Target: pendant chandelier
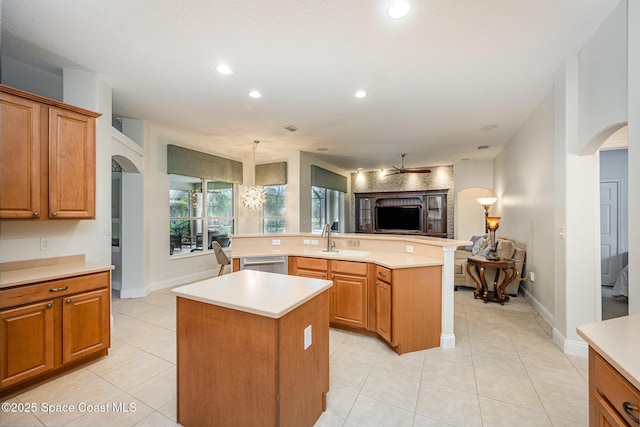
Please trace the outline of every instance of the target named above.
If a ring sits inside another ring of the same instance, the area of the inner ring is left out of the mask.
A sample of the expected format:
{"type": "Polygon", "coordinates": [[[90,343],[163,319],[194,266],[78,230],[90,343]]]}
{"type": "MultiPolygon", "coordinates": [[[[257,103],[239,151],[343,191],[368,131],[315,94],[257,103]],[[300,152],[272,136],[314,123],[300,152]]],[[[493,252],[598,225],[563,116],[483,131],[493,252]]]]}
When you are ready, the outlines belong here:
{"type": "Polygon", "coordinates": [[[254,170],[253,185],[246,188],[242,198],[243,205],[247,208],[251,210],[256,210],[262,208],[262,207],[266,201],[266,193],[264,187],[255,185],[255,168],[256,164],[255,159],[255,151],[259,142],[258,140],[254,140],[254,145],[252,149],[253,153],[253,168],[254,170]]]}

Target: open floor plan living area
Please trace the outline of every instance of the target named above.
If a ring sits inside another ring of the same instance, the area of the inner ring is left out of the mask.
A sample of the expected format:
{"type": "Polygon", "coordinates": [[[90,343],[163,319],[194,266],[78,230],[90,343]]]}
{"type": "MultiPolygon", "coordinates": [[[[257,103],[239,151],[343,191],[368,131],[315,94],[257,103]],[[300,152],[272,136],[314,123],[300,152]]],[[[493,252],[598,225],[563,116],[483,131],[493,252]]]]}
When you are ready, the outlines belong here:
{"type": "Polygon", "coordinates": [[[640,0],[233,0],[83,0],[1,0],[0,11],[0,426],[243,426],[294,427],[331,426],[640,426],[640,221],[640,136],[640,0]]]}

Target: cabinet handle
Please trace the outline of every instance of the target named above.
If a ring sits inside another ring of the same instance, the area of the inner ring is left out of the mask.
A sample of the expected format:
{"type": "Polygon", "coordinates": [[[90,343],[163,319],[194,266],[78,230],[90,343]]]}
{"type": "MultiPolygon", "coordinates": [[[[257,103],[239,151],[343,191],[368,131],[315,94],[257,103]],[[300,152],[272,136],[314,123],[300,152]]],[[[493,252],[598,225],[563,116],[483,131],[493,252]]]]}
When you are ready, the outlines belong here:
{"type": "Polygon", "coordinates": [[[66,302],[67,304],[71,304],[71,299],[67,299],[66,302]]]}
{"type": "Polygon", "coordinates": [[[335,277],[334,273],[333,275],[332,273],[331,278],[334,279],[335,277]]]}
{"type": "Polygon", "coordinates": [[[35,217],[39,217],[39,212],[35,211],[37,212],[33,212],[33,216],[35,217]]]}
{"type": "Polygon", "coordinates": [[[53,212],[52,215],[53,217],[57,217],[58,213],[57,212],[53,212]]]}
{"type": "Polygon", "coordinates": [[[382,277],[387,277],[387,274],[382,272],[378,272],[378,274],[382,277]]]}
{"type": "Polygon", "coordinates": [[[322,274],[321,277],[322,279],[326,279],[326,274],[322,274]]]}
{"type": "Polygon", "coordinates": [[[635,416],[630,412],[633,411],[638,411],[639,407],[636,407],[629,402],[624,402],[622,406],[623,406],[624,411],[627,415],[630,418],[636,423],[640,424],[640,419],[635,416]]]}
{"type": "Polygon", "coordinates": [[[46,307],[48,308],[52,308],[52,303],[48,303],[46,307]]]}
{"type": "Polygon", "coordinates": [[[379,286],[379,282],[377,281],[375,281],[375,285],[378,286],[379,286]]]}
{"type": "Polygon", "coordinates": [[[52,292],[56,292],[63,291],[68,289],[68,286],[63,286],[65,287],[53,288],[52,288],[48,291],[52,292]]]}

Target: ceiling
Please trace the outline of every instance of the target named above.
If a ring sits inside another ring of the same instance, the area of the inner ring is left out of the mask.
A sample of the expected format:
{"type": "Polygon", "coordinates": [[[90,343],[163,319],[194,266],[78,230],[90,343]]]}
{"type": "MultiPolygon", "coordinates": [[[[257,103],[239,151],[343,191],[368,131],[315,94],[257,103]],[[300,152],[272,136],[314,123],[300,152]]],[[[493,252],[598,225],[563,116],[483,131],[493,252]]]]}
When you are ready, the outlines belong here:
{"type": "Polygon", "coordinates": [[[407,153],[406,167],[431,166],[494,158],[526,119],[551,86],[553,74],[565,56],[578,51],[620,0],[411,0],[412,12],[404,19],[392,20],[385,15],[391,0],[84,0],[3,0],[2,7],[2,54],[59,74],[62,67],[83,68],[100,74],[113,89],[113,110],[116,115],[147,120],[162,126],[187,130],[216,145],[228,144],[230,153],[250,153],[254,140],[262,141],[256,153],[256,160],[289,150],[305,151],[346,170],[374,170],[400,164],[400,153],[407,153]],[[235,73],[222,76],[214,70],[219,63],[227,63],[235,73]],[[259,100],[248,97],[250,90],[258,90],[264,95],[259,100]],[[369,96],[359,99],[353,96],[357,90],[365,90],[369,96]],[[295,133],[284,129],[288,124],[299,128],[295,133]],[[480,130],[486,125],[498,125],[494,130],[480,130]]]}

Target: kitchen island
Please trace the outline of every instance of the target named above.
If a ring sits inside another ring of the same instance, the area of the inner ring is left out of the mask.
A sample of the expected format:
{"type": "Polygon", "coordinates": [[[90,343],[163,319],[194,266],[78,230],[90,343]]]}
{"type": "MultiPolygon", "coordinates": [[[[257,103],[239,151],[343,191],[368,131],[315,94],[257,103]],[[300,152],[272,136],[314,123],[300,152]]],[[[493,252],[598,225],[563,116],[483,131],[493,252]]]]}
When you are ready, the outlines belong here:
{"type": "Polygon", "coordinates": [[[326,394],[329,389],[329,294],[332,281],[313,279],[255,271],[245,270],[186,285],[173,290],[177,297],[177,421],[186,427],[203,425],[312,426],[326,407],[326,394]]]}

